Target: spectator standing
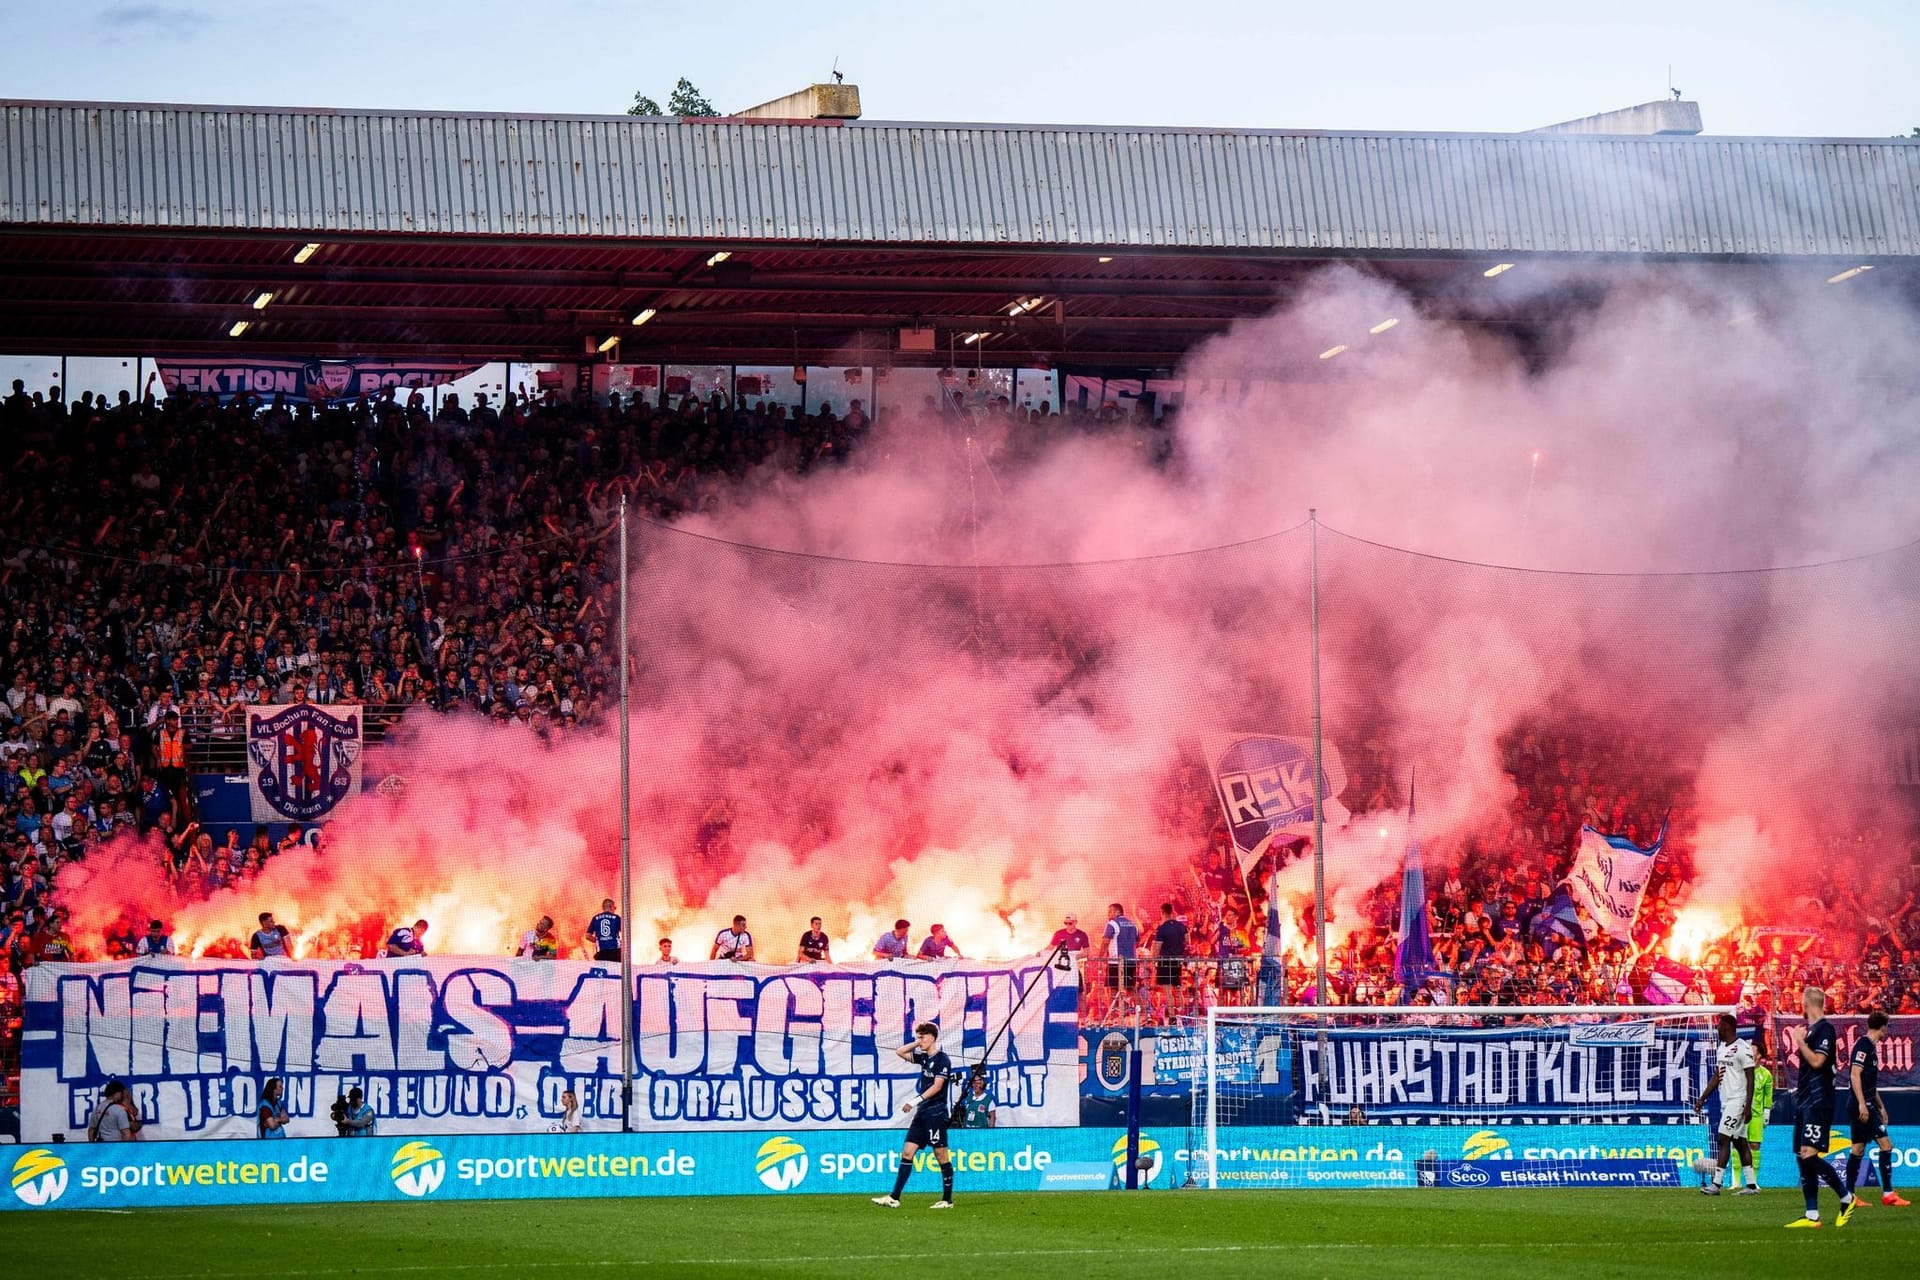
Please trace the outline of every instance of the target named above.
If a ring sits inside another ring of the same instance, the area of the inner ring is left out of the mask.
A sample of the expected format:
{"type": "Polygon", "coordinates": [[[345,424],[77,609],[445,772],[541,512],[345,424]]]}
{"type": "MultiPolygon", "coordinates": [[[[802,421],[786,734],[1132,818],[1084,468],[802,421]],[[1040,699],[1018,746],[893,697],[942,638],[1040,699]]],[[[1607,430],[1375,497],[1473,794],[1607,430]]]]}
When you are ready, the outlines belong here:
{"type": "Polygon", "coordinates": [[[554,934],[554,922],[550,916],[543,915],[532,929],[522,934],[515,957],[536,960],[553,960],[558,958],[558,941],[554,934]]]}
{"type": "Polygon", "coordinates": [[[585,939],[596,961],[618,961],[621,957],[621,918],[614,910],[614,900],[603,899],[600,912],[590,920],[585,939]]]}
{"type": "Polygon", "coordinates": [[[186,737],[177,711],[167,710],[154,740],[155,775],[169,795],[177,823],[184,821],[190,812],[190,789],[187,784],[186,737]]]}
{"type": "Polygon", "coordinates": [[[1103,952],[1108,957],[1107,978],[1109,986],[1120,992],[1130,991],[1136,985],[1138,948],[1140,933],[1138,926],[1127,916],[1123,904],[1116,902],[1109,905],[1109,917],[1103,932],[1103,952]]]}
{"type": "Polygon", "coordinates": [[[917,953],[920,959],[939,960],[951,956],[958,959],[965,959],[958,945],[950,937],[942,924],[936,923],[931,925],[929,934],[922,942],[917,953]]]}
{"type": "Polygon", "coordinates": [[[286,1127],[290,1121],[284,1098],[284,1085],[280,1077],[269,1078],[263,1088],[256,1114],[257,1137],[262,1138],[287,1138],[286,1127]]]}
{"type": "Polygon", "coordinates": [[[356,1086],[349,1090],[345,1117],[340,1126],[340,1136],[351,1138],[363,1138],[376,1136],[377,1118],[371,1106],[365,1102],[362,1087],[356,1086]]]}
{"type": "Polygon", "coordinates": [[[1127,917],[1127,909],[1118,902],[1110,902],[1106,911],[1106,929],[1100,930],[1100,952],[1106,956],[1106,983],[1112,995],[1112,1012],[1123,1011],[1133,996],[1133,989],[1139,982],[1140,927],[1127,917]]]}
{"type": "Polygon", "coordinates": [[[293,930],[276,922],[272,912],[261,912],[258,917],[259,927],[252,935],[249,941],[249,952],[253,959],[286,958],[290,957],[290,940],[293,930]]]}
{"type": "Polygon", "coordinates": [[[975,1068],[970,1072],[968,1085],[962,1097],[960,1105],[965,1110],[955,1112],[960,1118],[956,1127],[968,1129],[989,1129],[995,1127],[995,1104],[987,1072],[984,1068],[975,1068]]]}
{"type": "Polygon", "coordinates": [[[136,1140],[140,1126],[138,1113],[123,1083],[116,1080],[108,1083],[103,1091],[102,1099],[88,1122],[88,1139],[97,1142],[122,1142],[136,1140]]]}
{"type": "Polygon", "coordinates": [[[726,960],[743,963],[752,962],[754,954],[754,941],[747,927],[747,921],[745,915],[735,915],[729,928],[721,930],[716,936],[710,952],[710,960],[726,960]]]}
{"type": "Polygon", "coordinates": [[[817,916],[810,919],[808,930],[802,934],[797,947],[796,963],[831,963],[830,940],[824,932],[822,918],[817,916]]]}
{"type": "Polygon", "coordinates": [[[401,926],[391,932],[385,944],[385,955],[389,958],[425,956],[424,935],[430,926],[425,919],[415,920],[411,927],[401,926]]]}
{"type": "Polygon", "coordinates": [[[1188,948],[1188,929],[1186,924],[1177,917],[1172,903],[1163,903],[1161,910],[1162,918],[1153,935],[1153,946],[1157,958],[1156,971],[1157,985],[1164,989],[1177,989],[1181,984],[1188,948]]]}
{"type": "Polygon", "coordinates": [[[134,945],[134,954],[140,957],[175,954],[174,945],[161,920],[154,919],[149,922],[148,931],[138,939],[134,945]]]}
{"type": "Polygon", "coordinates": [[[673,954],[673,944],[671,938],[660,938],[658,942],[658,953],[653,963],[659,966],[674,966],[680,963],[678,957],[673,954]]]}
{"type": "Polygon", "coordinates": [[[874,959],[888,961],[907,957],[909,949],[907,936],[910,928],[910,922],[904,918],[896,920],[893,930],[880,936],[873,948],[872,954],[874,959]]]}
{"type": "Polygon", "coordinates": [[[1069,914],[1064,917],[1063,926],[1054,933],[1049,941],[1050,948],[1064,950],[1076,959],[1081,958],[1090,948],[1090,940],[1086,932],[1078,927],[1076,915],[1069,914]]]}

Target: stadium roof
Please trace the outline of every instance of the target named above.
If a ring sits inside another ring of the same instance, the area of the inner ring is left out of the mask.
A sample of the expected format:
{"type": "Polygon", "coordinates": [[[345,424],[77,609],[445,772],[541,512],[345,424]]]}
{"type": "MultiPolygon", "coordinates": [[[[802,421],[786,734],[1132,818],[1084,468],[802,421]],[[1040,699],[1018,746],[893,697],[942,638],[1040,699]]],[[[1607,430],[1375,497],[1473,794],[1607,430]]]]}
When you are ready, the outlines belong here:
{"type": "Polygon", "coordinates": [[[1650,260],[1798,264],[1809,274],[1875,266],[1866,287],[1912,289],[1920,268],[1920,144],[1897,140],[1397,134],[536,116],[0,101],[0,350],[58,353],[252,350],[280,354],[454,354],[513,359],[581,358],[586,338],[623,337],[622,359],[908,362],[892,352],[899,327],[933,326],[940,363],[954,338],[983,331],[992,359],[1161,364],[1238,317],[1264,312],[1327,261],[1355,261],[1468,320],[1523,327],[1539,319],[1541,290],[1520,306],[1491,296],[1481,270],[1494,261],[1577,266],[1585,277],[1650,260]],[[252,322],[242,343],[226,336],[237,319],[252,322]]]}

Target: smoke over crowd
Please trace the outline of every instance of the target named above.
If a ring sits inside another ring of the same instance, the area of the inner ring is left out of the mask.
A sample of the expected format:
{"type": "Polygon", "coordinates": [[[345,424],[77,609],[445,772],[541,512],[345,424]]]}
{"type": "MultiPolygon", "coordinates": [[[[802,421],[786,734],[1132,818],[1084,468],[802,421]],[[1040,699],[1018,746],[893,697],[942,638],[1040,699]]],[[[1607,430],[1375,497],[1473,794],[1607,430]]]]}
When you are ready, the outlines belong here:
{"type": "MultiPolygon", "coordinates": [[[[1168,424],[1070,428],[987,412],[932,414],[888,404],[846,464],[802,476],[763,467],[711,511],[669,526],[637,525],[632,549],[633,847],[636,956],[667,935],[692,959],[737,911],[760,937],[762,959],[785,961],[808,916],[821,915],[842,953],[862,954],[896,917],[944,923],[969,955],[1037,950],[1067,912],[1093,927],[1109,900],[1137,904],[1183,878],[1214,817],[1193,744],[1210,730],[1308,731],[1312,509],[1316,510],[1325,734],[1352,764],[1351,824],[1326,838],[1336,916],[1397,868],[1410,831],[1439,859],[1491,835],[1513,785],[1504,759],[1514,734],[1578,721],[1618,728],[1686,781],[1668,804],[1697,869],[1690,893],[1730,922],[1786,918],[1825,867],[1810,852],[1836,827],[1903,824],[1863,782],[1880,743],[1915,724],[1916,562],[1917,529],[1907,495],[1920,490],[1920,384],[1909,373],[1920,324],[1903,306],[1773,273],[1650,271],[1577,308],[1557,301],[1575,279],[1527,266],[1492,282],[1512,316],[1562,316],[1517,344],[1502,325],[1449,323],[1377,279],[1331,267],[1285,305],[1194,350],[1181,372],[1188,394],[1168,424]],[[1409,814],[1405,778],[1418,769],[1418,811],[1409,814]],[[1834,562],[1772,574],[1730,571],[1834,562]]],[[[427,917],[430,950],[498,953],[545,912],[571,945],[603,897],[617,897],[619,767],[613,725],[551,745],[471,717],[421,715],[379,753],[398,784],[347,805],[320,849],[283,852],[246,888],[181,902],[134,841],[61,873],[80,930],[96,931],[116,914],[165,912],[181,940],[244,935],[256,910],[273,910],[311,940],[427,917]]]]}

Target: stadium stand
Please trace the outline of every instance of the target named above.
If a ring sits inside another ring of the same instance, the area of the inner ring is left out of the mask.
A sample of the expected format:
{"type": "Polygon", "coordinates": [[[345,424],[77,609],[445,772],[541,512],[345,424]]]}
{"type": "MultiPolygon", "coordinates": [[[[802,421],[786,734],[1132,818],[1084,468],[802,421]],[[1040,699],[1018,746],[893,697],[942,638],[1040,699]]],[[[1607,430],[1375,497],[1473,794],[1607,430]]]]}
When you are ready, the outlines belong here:
{"type": "MultiPolygon", "coordinates": [[[[368,708],[370,741],[421,709],[518,720],[543,741],[604,717],[614,674],[609,632],[615,610],[607,527],[619,493],[660,521],[719,505],[730,484],[763,467],[802,474],[846,460],[869,424],[861,411],[788,417],[784,405],[682,397],[673,405],[513,394],[501,405],[386,395],[348,406],[173,395],[66,400],[16,385],[0,406],[0,490],[6,647],[0,666],[0,798],[7,807],[0,929],[0,1107],[15,1102],[21,969],[37,963],[131,956],[144,921],[120,920],[105,937],[71,937],[49,884],[58,867],[123,834],[160,832],[168,872],[194,892],[255,875],[277,850],[264,830],[223,850],[195,824],[187,772],[238,768],[243,706],[260,701],[360,702],[368,708]]],[[[1835,874],[1784,921],[1734,921],[1720,937],[1676,940],[1676,907],[1692,872],[1689,780],[1615,728],[1566,717],[1518,726],[1505,743],[1513,794],[1503,823],[1428,848],[1429,922],[1440,974],[1418,993],[1393,986],[1397,881],[1385,882],[1329,928],[1331,999],[1355,1005],[1405,1000],[1516,1006],[1643,1002],[1655,958],[1685,961],[1699,1001],[1791,1008],[1802,983],[1824,984],[1842,1007],[1920,1012],[1920,918],[1911,832],[1833,830],[1830,840],[1874,844],[1887,884],[1859,884],[1835,874]],[[1582,821],[1647,839],[1669,805],[1672,829],[1630,948],[1561,945],[1532,926],[1570,860],[1582,821]]],[[[1199,758],[1187,759],[1164,791],[1165,835],[1195,850],[1182,878],[1133,911],[1150,928],[1167,900],[1189,927],[1188,957],[1166,967],[1143,964],[1123,991],[1096,957],[1085,966],[1084,1022],[1164,1021],[1218,1003],[1252,1003],[1272,862],[1239,866],[1199,758]]],[[[1030,414],[1023,448],[1061,431],[1126,432],[1158,463],[1173,450],[1173,421],[1105,407],[1030,414]]],[[[1310,901],[1286,900],[1286,1001],[1312,1000],[1310,901]]],[[[1368,747],[1350,753],[1359,811],[1398,806],[1395,763],[1368,747]]],[[[1095,935],[1104,911],[1082,907],[1095,935]]]]}

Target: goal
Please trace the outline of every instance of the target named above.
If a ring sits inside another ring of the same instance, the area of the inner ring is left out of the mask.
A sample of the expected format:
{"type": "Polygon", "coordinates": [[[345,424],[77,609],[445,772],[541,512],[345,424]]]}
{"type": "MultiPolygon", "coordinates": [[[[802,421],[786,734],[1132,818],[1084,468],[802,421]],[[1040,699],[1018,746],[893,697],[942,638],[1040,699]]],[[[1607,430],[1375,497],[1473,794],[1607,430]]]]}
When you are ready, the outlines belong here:
{"type": "Polygon", "coordinates": [[[1717,1098],[1702,1117],[1691,1106],[1715,1070],[1717,1006],[1289,1007],[1212,1007],[1175,1033],[1187,1037],[1193,1093],[1184,1164],[1186,1186],[1311,1187],[1675,1186],[1693,1181],[1690,1162],[1710,1149],[1717,1098]]]}

